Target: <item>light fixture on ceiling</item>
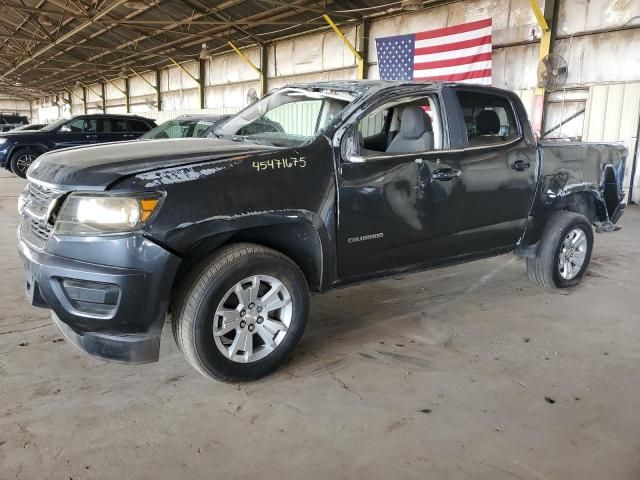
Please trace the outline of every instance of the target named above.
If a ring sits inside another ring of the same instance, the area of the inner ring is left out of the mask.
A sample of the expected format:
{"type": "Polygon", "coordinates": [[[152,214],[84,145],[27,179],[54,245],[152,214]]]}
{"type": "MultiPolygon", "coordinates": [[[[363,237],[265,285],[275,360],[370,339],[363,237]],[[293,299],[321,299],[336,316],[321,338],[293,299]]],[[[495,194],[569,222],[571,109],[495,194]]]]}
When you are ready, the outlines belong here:
{"type": "Polygon", "coordinates": [[[49,26],[54,24],[53,23],[49,16],[45,14],[42,14],[38,16],[38,23],[40,23],[41,25],[45,25],[49,26]]]}
{"type": "Polygon", "coordinates": [[[133,10],[137,10],[148,7],[146,3],[142,1],[128,1],[123,4],[124,7],[133,10]]]}
{"type": "Polygon", "coordinates": [[[423,5],[423,1],[421,0],[403,0],[401,4],[401,10],[411,11],[415,11],[421,9],[423,5]]]}
{"type": "Polygon", "coordinates": [[[207,50],[207,44],[205,43],[203,43],[201,47],[202,47],[200,52],[199,57],[202,60],[206,60],[210,58],[210,55],[208,51],[207,50]]]}

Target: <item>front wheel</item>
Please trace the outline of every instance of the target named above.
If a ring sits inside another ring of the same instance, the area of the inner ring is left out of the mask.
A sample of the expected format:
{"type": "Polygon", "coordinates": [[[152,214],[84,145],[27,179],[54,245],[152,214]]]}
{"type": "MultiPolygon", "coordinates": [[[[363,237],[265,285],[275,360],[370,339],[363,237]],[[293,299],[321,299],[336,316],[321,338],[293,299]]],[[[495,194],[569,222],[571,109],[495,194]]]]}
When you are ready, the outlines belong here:
{"type": "Polygon", "coordinates": [[[19,149],[11,156],[10,163],[10,167],[12,172],[16,175],[22,178],[26,178],[27,171],[30,166],[40,154],[28,149],[19,149]]]}
{"type": "Polygon", "coordinates": [[[225,247],[201,263],[187,281],[172,317],[174,336],[187,361],[203,375],[226,381],[245,381],[256,380],[273,372],[287,360],[303,334],[309,310],[309,293],[305,277],[298,267],[288,258],[276,251],[256,244],[242,243],[225,247]]]}
{"type": "Polygon", "coordinates": [[[586,217],[578,213],[566,211],[558,211],[553,213],[545,228],[539,249],[536,258],[527,258],[527,271],[531,281],[543,287],[565,288],[577,285],[583,277],[589,265],[594,241],[593,229],[591,224],[586,217]]]}

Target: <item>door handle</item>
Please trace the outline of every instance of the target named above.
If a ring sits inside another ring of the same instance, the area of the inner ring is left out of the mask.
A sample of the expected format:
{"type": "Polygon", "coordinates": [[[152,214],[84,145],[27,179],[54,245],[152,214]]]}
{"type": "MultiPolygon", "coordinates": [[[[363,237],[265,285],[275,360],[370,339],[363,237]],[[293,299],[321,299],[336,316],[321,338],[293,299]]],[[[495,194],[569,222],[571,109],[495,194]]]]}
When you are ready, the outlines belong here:
{"type": "Polygon", "coordinates": [[[530,162],[522,160],[516,160],[511,166],[512,169],[518,171],[522,171],[527,169],[530,168],[531,164],[530,162]]]}
{"type": "Polygon", "coordinates": [[[458,169],[448,168],[441,168],[433,171],[431,177],[435,180],[444,181],[448,181],[457,178],[461,177],[463,175],[463,171],[458,169]]]}

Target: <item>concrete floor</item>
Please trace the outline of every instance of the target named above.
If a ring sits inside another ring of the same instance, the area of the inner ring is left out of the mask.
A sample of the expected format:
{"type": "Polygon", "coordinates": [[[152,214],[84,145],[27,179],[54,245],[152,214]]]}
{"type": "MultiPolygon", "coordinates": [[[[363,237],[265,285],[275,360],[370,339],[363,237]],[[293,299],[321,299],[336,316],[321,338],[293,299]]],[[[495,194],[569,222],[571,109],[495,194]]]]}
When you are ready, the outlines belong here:
{"type": "Polygon", "coordinates": [[[510,256],[345,289],[314,298],[309,329],[291,361],[274,376],[256,383],[240,385],[217,384],[200,376],[184,362],[166,325],[160,363],[143,366],[110,364],[81,355],[59,337],[45,311],[30,307],[23,298],[23,270],[15,249],[15,199],[24,182],[0,172],[0,253],[3,265],[0,293],[0,479],[84,479],[269,478],[466,479],[640,479],[640,319],[639,280],[640,209],[630,208],[623,220],[624,229],[613,235],[597,235],[593,263],[583,285],[571,291],[546,291],[529,285],[522,262],[510,256]]]}

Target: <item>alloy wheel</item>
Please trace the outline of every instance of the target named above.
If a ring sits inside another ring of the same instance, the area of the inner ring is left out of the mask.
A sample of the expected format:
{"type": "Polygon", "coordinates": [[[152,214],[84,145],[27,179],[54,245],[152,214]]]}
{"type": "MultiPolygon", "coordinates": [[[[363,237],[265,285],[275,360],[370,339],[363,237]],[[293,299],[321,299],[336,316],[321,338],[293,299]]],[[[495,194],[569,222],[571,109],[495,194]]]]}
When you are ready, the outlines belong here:
{"type": "Polygon", "coordinates": [[[19,172],[25,173],[36,158],[36,156],[30,153],[24,153],[19,156],[16,160],[16,167],[19,172]]]}
{"type": "Polygon", "coordinates": [[[560,274],[563,279],[568,280],[574,279],[580,272],[585,262],[588,245],[587,237],[582,229],[576,227],[566,235],[561,248],[558,261],[560,274]]]}
{"type": "Polygon", "coordinates": [[[238,363],[250,363],[264,358],[274,351],[287,335],[292,319],[293,312],[291,294],[285,285],[275,277],[264,275],[255,275],[242,280],[229,289],[216,309],[213,325],[213,334],[215,343],[219,351],[229,359],[238,363]]]}

